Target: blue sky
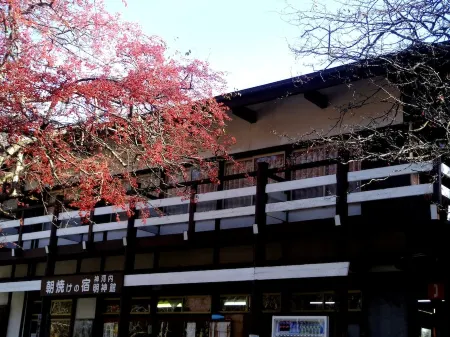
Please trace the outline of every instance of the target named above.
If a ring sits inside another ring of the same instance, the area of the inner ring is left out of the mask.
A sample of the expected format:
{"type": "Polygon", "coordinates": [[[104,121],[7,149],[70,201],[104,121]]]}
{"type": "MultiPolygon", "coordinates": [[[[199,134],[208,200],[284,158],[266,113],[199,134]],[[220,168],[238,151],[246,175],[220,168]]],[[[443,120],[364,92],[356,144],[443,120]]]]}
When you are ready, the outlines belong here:
{"type": "Polygon", "coordinates": [[[285,0],[230,0],[226,1],[206,0],[127,0],[127,8],[123,5],[122,0],[105,0],[108,10],[115,12],[120,12],[125,20],[138,23],[148,35],[159,35],[165,40],[170,48],[182,52],[192,51],[192,56],[203,60],[207,60],[214,69],[227,72],[228,90],[247,88],[287,78],[309,71],[300,61],[296,61],[288,46],[288,42],[293,42],[298,32],[296,28],[283,21],[279,13],[286,7],[285,0]]]}

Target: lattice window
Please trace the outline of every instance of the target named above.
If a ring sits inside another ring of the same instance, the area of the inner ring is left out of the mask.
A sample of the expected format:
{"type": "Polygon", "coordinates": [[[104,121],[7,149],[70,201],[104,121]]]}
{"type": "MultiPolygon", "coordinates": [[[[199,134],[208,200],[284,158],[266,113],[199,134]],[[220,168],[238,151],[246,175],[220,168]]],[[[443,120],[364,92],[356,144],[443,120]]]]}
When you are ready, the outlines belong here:
{"type": "MultiPolygon", "coordinates": [[[[276,153],[267,155],[254,157],[237,161],[236,163],[227,163],[225,167],[225,175],[232,175],[234,174],[251,172],[257,170],[257,162],[267,162],[270,169],[275,168],[282,168],[285,163],[285,153],[276,153]]],[[[251,196],[246,196],[224,200],[224,208],[235,208],[237,207],[252,206],[254,198],[251,196]]],[[[249,178],[242,178],[240,179],[230,180],[224,182],[224,188],[225,190],[241,188],[255,185],[255,179],[249,178]]],[[[276,181],[269,179],[269,184],[276,181]]],[[[277,174],[283,178],[284,174],[277,174]]]]}

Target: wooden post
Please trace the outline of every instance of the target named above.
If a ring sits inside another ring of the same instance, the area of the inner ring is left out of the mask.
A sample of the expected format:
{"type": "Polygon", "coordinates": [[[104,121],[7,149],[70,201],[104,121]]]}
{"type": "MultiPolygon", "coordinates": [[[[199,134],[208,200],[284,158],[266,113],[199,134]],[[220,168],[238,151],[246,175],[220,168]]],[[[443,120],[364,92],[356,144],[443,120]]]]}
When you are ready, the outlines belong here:
{"type": "Polygon", "coordinates": [[[190,195],[189,212],[188,229],[188,240],[192,242],[193,239],[195,234],[195,224],[194,217],[196,209],[196,202],[197,184],[195,184],[191,186],[190,195]]]}
{"type": "MultiPolygon", "coordinates": [[[[93,323],[92,336],[102,336],[103,334],[103,330],[104,318],[103,313],[104,299],[101,295],[96,298],[96,305],[94,321],[93,323]]],[[[99,273],[103,273],[105,269],[105,258],[101,256],[100,264],[100,268],[99,273]]]]}
{"type": "Polygon", "coordinates": [[[258,282],[254,281],[252,287],[252,291],[250,305],[251,305],[250,310],[250,329],[249,334],[259,336],[264,332],[260,330],[262,325],[261,323],[263,318],[262,315],[262,293],[258,282]]]}
{"type": "MultiPolygon", "coordinates": [[[[265,162],[259,162],[257,167],[256,184],[255,213],[255,224],[257,227],[257,233],[254,232],[255,241],[254,242],[254,267],[264,265],[265,258],[266,226],[266,206],[268,197],[266,191],[266,187],[268,183],[268,171],[269,165],[265,162]]],[[[262,306],[262,294],[258,282],[254,281],[252,287],[250,321],[250,334],[259,336],[261,334],[262,306]]]]}
{"type": "MultiPolygon", "coordinates": [[[[58,227],[60,227],[60,221],[58,220],[58,216],[60,212],[63,201],[59,197],[55,206],[54,219],[55,224],[53,222],[50,231],[50,236],[49,240],[48,249],[47,259],[45,271],[45,277],[53,276],[55,271],[57,243],[57,236],[56,236],[58,227]]],[[[50,337],[50,316],[51,298],[47,296],[42,297],[41,317],[41,321],[40,326],[39,337],[50,337]]]]}
{"type": "Polygon", "coordinates": [[[346,337],[348,333],[348,287],[347,280],[348,282],[347,276],[341,280],[337,282],[339,284],[338,288],[336,292],[337,297],[338,311],[336,322],[336,337],[346,337]]]}
{"type": "Polygon", "coordinates": [[[94,234],[93,230],[94,222],[94,211],[91,211],[90,213],[89,222],[88,227],[89,225],[87,240],[87,248],[88,250],[92,248],[94,243],[94,234]]]}
{"type": "Polygon", "coordinates": [[[337,199],[336,204],[336,216],[335,220],[336,230],[336,237],[335,241],[337,258],[341,261],[346,261],[347,257],[347,244],[350,233],[350,229],[348,225],[348,205],[347,201],[348,187],[348,166],[347,162],[349,157],[347,151],[340,151],[339,160],[337,165],[336,176],[337,181],[336,192],[337,199]]]}
{"type": "Polygon", "coordinates": [[[159,332],[158,318],[157,311],[158,298],[159,294],[158,293],[155,289],[152,289],[150,303],[151,324],[152,330],[151,336],[154,337],[158,336],[159,332]]]}
{"type": "MultiPolygon", "coordinates": [[[[220,234],[220,219],[215,219],[215,242],[213,250],[213,262],[214,266],[218,266],[220,263],[220,242],[219,238],[220,234]]],[[[219,169],[218,174],[219,184],[217,188],[217,191],[223,191],[224,187],[224,181],[223,181],[225,174],[225,161],[219,161],[219,169]]],[[[216,210],[220,210],[223,209],[223,200],[217,200],[216,203],[216,210]]]]}
{"type": "Polygon", "coordinates": [[[75,321],[77,308],[78,302],[78,298],[73,298],[72,301],[72,310],[70,319],[69,336],[73,336],[74,328],[75,321]]]}
{"type": "Polygon", "coordinates": [[[438,209],[438,219],[441,212],[440,213],[440,208],[442,205],[442,194],[441,190],[442,186],[442,180],[441,163],[441,159],[439,158],[433,162],[433,166],[432,175],[434,179],[433,185],[433,189],[432,202],[437,205],[438,209]]]}
{"type": "Polygon", "coordinates": [[[21,221],[20,225],[18,229],[18,235],[17,246],[13,249],[15,249],[15,256],[22,256],[23,254],[23,229],[24,225],[23,220],[24,222],[23,216],[24,218],[24,212],[22,211],[21,221]]]}
{"type": "Polygon", "coordinates": [[[257,226],[258,232],[255,237],[254,262],[256,266],[263,265],[265,258],[265,240],[266,218],[266,207],[268,196],[267,198],[266,188],[268,181],[268,163],[264,162],[259,162],[257,168],[256,184],[255,217],[255,223],[257,226]]]}
{"type": "MultiPolygon", "coordinates": [[[[128,220],[126,242],[125,251],[124,255],[125,255],[124,267],[123,269],[125,275],[133,272],[135,259],[136,235],[137,230],[134,225],[135,221],[138,217],[138,211],[134,208],[130,210],[134,213],[128,220]]],[[[121,294],[120,301],[119,328],[119,337],[128,337],[129,329],[129,325],[131,305],[131,297],[128,288],[124,287],[121,294]]]]}
{"type": "Polygon", "coordinates": [[[349,171],[347,161],[348,163],[349,155],[347,151],[340,151],[340,159],[337,165],[336,176],[337,181],[336,192],[337,197],[336,208],[336,215],[339,215],[340,219],[341,225],[345,225],[347,220],[348,214],[348,205],[347,201],[348,187],[348,173],[349,171]]]}
{"type": "Polygon", "coordinates": [[[104,298],[102,297],[97,297],[96,300],[95,316],[93,324],[92,332],[92,336],[102,336],[103,334],[103,312],[104,298]]]}

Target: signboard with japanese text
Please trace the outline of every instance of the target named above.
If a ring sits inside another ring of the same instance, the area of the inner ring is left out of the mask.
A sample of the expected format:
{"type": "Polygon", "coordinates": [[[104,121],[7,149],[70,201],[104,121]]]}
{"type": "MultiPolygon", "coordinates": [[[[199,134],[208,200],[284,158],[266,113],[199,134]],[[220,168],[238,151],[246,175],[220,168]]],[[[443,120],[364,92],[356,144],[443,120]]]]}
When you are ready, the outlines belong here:
{"type": "Polygon", "coordinates": [[[41,296],[60,296],[87,295],[116,294],[120,293],[123,283],[124,274],[108,273],[98,273],[100,274],[84,275],[55,276],[44,278],[41,285],[41,296]]]}

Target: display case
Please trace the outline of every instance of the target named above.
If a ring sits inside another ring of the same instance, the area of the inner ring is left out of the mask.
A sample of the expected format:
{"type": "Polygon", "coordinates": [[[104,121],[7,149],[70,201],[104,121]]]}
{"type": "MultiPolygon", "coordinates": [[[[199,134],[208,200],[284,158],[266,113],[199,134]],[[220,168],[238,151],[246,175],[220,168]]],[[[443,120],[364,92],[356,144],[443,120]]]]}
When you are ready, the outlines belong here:
{"type": "Polygon", "coordinates": [[[328,337],[328,316],[273,316],[272,325],[272,337],[328,337]]]}

